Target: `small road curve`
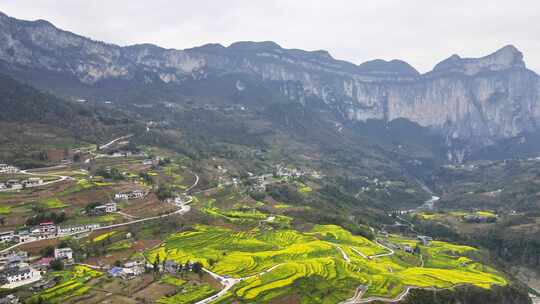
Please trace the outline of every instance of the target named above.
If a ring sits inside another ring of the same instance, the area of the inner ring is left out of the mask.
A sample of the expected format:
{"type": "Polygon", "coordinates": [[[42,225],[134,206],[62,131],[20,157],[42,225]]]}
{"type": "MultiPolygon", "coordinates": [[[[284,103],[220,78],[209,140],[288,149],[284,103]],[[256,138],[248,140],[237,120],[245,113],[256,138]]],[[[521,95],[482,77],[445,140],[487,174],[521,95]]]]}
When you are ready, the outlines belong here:
{"type": "Polygon", "coordinates": [[[351,260],[350,259],[346,252],[341,248],[341,247],[337,246],[336,247],[341,254],[344,259],[347,263],[350,263],[351,260]]]}
{"type": "MultiPolygon", "coordinates": [[[[65,165],[61,165],[57,166],[37,169],[22,170],[17,173],[32,176],[44,177],[45,176],[53,177],[57,177],[58,179],[46,182],[44,182],[41,184],[33,186],[26,186],[26,188],[37,188],[57,183],[68,180],[75,180],[75,179],[69,176],[58,175],[54,174],[49,174],[45,172],[44,173],[34,172],[29,172],[29,170],[41,170],[54,169],[66,167],[65,165]]],[[[7,188],[9,189],[4,189],[0,190],[0,192],[4,192],[17,191],[20,189],[11,189],[7,188]]]]}
{"type": "Polygon", "coordinates": [[[364,254],[357,249],[353,247],[351,247],[349,248],[357,254],[366,259],[369,259],[369,257],[364,254]]]}
{"type": "Polygon", "coordinates": [[[220,292],[207,298],[195,303],[196,304],[207,304],[212,302],[216,300],[227,293],[232,287],[242,281],[258,276],[268,273],[275,269],[284,264],[277,264],[266,270],[257,274],[251,276],[240,278],[233,278],[222,276],[207,269],[203,268],[203,270],[215,279],[219,281],[224,287],[220,292]]]}
{"type": "Polygon", "coordinates": [[[416,230],[415,229],[415,225],[411,222],[406,219],[402,218],[401,216],[397,216],[397,218],[403,222],[404,222],[409,225],[409,229],[414,233],[418,235],[422,234],[416,230]]]}
{"type": "Polygon", "coordinates": [[[138,217],[132,215],[119,211],[116,212],[116,213],[123,216],[124,217],[131,219],[138,219],[138,217]]]}
{"type": "Polygon", "coordinates": [[[376,301],[379,302],[392,303],[396,303],[401,301],[409,294],[411,290],[415,289],[424,290],[436,291],[449,290],[460,287],[466,286],[469,284],[458,284],[450,287],[444,288],[426,287],[408,286],[399,294],[395,298],[374,297],[370,297],[362,299],[361,297],[369,288],[365,286],[359,286],[357,290],[357,294],[352,298],[348,300],[342,302],[339,304],[359,304],[368,303],[376,301]],[[358,297],[359,290],[361,290],[361,295],[358,297]]]}
{"type": "MultiPolygon", "coordinates": [[[[175,215],[180,215],[188,213],[192,207],[188,205],[193,201],[193,197],[187,196],[188,200],[184,202],[180,203],[176,203],[174,204],[180,208],[175,211],[166,214],[134,220],[122,223],[109,225],[100,227],[87,231],[74,232],[74,233],[58,235],[47,239],[55,239],[87,233],[94,231],[104,230],[114,228],[135,224],[153,220],[160,219],[175,215]]],[[[18,243],[11,246],[7,248],[0,250],[0,253],[4,253],[23,245],[38,242],[43,240],[33,240],[31,241],[18,243]]],[[[199,178],[195,173],[196,179],[193,185],[188,189],[193,189],[197,185],[199,178]]]]}
{"type": "Polygon", "coordinates": [[[371,259],[377,258],[394,255],[395,253],[396,252],[392,249],[382,244],[376,239],[375,242],[376,244],[385,249],[389,251],[390,252],[374,255],[368,257],[371,259]]]}
{"type": "Polygon", "coordinates": [[[378,240],[376,240],[375,243],[381,247],[389,251],[386,253],[379,254],[368,256],[364,254],[360,251],[357,249],[353,247],[349,247],[350,249],[360,256],[366,259],[374,259],[383,257],[390,256],[395,254],[395,251],[392,249],[378,242],[378,240]]]}
{"type": "Polygon", "coordinates": [[[199,182],[199,177],[196,173],[192,172],[190,172],[194,175],[195,179],[194,183],[191,186],[184,190],[185,195],[186,194],[197,186],[199,182]]]}
{"type": "Polygon", "coordinates": [[[118,141],[129,138],[133,136],[134,135],[130,134],[128,135],[122,136],[114,139],[107,143],[103,145],[99,146],[99,149],[105,149],[112,145],[118,141]]]}
{"type": "Polygon", "coordinates": [[[23,245],[37,242],[45,240],[50,240],[55,239],[87,233],[114,228],[116,228],[130,225],[144,222],[159,219],[161,219],[175,215],[181,215],[187,213],[192,209],[187,203],[179,209],[175,211],[169,213],[151,217],[144,218],[122,223],[103,226],[90,230],[85,231],[81,231],[67,234],[57,235],[53,237],[45,239],[39,240],[33,240],[31,241],[18,243],[2,250],[0,250],[0,253],[3,253],[23,245]]]}

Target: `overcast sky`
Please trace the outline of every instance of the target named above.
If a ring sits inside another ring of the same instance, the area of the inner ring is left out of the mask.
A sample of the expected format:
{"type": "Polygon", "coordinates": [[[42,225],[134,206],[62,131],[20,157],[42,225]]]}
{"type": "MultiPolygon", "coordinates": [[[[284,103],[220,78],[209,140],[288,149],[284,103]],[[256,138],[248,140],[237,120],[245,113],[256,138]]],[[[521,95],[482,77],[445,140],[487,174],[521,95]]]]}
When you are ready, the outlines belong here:
{"type": "Polygon", "coordinates": [[[122,45],[141,43],[153,43],[163,47],[183,49],[208,43],[219,43],[227,45],[235,41],[251,40],[255,41],[272,40],[286,48],[299,48],[309,50],[326,49],[336,58],[358,63],[377,58],[386,59],[404,59],[422,72],[428,71],[438,62],[454,53],[467,57],[479,57],[490,53],[507,44],[513,44],[524,53],[527,66],[540,73],[540,0],[381,0],[366,1],[358,0],[218,0],[174,1],[154,0],[150,1],[132,0],[0,0],[0,10],[7,14],[20,19],[46,19],[59,27],[94,39],[122,45]]]}

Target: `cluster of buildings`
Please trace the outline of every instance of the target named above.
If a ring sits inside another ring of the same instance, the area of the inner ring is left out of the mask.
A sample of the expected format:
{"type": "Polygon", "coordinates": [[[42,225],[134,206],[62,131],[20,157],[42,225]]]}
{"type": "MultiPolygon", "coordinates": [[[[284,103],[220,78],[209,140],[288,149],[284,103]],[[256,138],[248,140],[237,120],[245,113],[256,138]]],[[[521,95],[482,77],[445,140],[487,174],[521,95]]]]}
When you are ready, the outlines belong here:
{"type": "Polygon", "coordinates": [[[30,229],[22,230],[16,232],[14,231],[8,231],[0,232],[0,243],[22,243],[46,239],[56,238],[55,237],[80,233],[89,232],[100,227],[100,224],[91,224],[71,226],[58,226],[51,222],[44,222],[30,229]]]}
{"type": "Polygon", "coordinates": [[[491,216],[483,215],[476,213],[472,214],[468,214],[463,216],[462,219],[464,222],[471,223],[492,223],[497,221],[497,217],[495,216],[491,216]]]}
{"type": "Polygon", "coordinates": [[[305,169],[291,168],[281,164],[280,164],[275,167],[275,174],[273,174],[277,177],[288,179],[294,178],[298,178],[309,174],[308,170],[305,169]]]}
{"type": "MultiPolygon", "coordinates": [[[[155,265],[146,262],[140,261],[130,261],[125,263],[121,266],[114,266],[110,268],[107,272],[108,276],[114,278],[119,278],[128,280],[144,274],[146,269],[153,270],[155,265]]],[[[159,271],[168,273],[172,274],[176,274],[183,271],[194,271],[195,267],[195,263],[188,262],[184,265],[172,260],[167,260],[157,265],[159,271]]]]}
{"type": "Polygon", "coordinates": [[[42,275],[47,272],[53,260],[59,260],[66,264],[73,264],[74,260],[73,255],[73,250],[70,248],[56,248],[54,251],[54,255],[50,257],[44,257],[38,260],[31,261],[26,252],[22,251],[4,253],[0,255],[0,287],[10,289],[33,283],[40,286],[47,285],[52,282],[43,282],[43,284],[35,283],[42,279],[42,275]]]}
{"type": "Polygon", "coordinates": [[[6,164],[0,164],[0,174],[12,174],[17,173],[21,170],[20,169],[14,166],[13,166],[6,164]]]}
{"type": "Polygon", "coordinates": [[[249,178],[252,182],[252,183],[249,190],[253,192],[262,192],[266,191],[266,186],[272,182],[272,180],[271,180],[273,176],[272,174],[265,174],[257,176],[252,175],[254,174],[248,173],[249,176],[250,174],[250,178],[249,178]]]}
{"type": "Polygon", "coordinates": [[[0,255],[0,287],[10,289],[39,281],[41,278],[42,273],[37,269],[28,263],[28,253],[21,251],[19,252],[11,252],[0,255]]]}
{"type": "Polygon", "coordinates": [[[43,185],[43,179],[37,177],[33,177],[23,180],[15,179],[11,179],[7,181],[4,183],[0,183],[0,190],[19,190],[25,188],[35,187],[43,185]]]}
{"type": "Polygon", "coordinates": [[[115,194],[114,199],[118,201],[125,200],[130,200],[139,199],[143,198],[146,194],[144,191],[140,190],[135,190],[131,191],[121,192],[115,194]]]}

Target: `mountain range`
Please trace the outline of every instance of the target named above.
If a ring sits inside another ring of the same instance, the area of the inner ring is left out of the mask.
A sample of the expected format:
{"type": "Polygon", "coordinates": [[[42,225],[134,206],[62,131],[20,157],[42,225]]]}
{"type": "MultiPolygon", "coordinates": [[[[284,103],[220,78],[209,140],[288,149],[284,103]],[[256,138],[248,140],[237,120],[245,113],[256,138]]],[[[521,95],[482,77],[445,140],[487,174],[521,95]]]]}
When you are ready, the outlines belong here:
{"type": "Polygon", "coordinates": [[[233,103],[246,98],[241,95],[250,93],[249,98],[256,99],[256,91],[263,87],[271,97],[308,108],[316,108],[330,115],[321,115],[321,119],[327,119],[340,128],[374,120],[388,123],[398,119],[406,119],[440,136],[446,147],[446,159],[459,163],[476,152],[502,142],[526,141],[527,135],[539,133],[540,117],[540,77],[526,67],[522,53],[514,46],[508,45],[482,58],[465,58],[453,55],[439,63],[429,72],[422,74],[406,62],[399,60],[372,60],[359,65],[335,59],[326,51],[307,51],[295,49],[285,49],[273,42],[236,42],[227,47],[217,44],[210,44],[185,50],[167,49],[150,44],[142,44],[123,47],[93,40],[58,28],[46,21],[22,21],[0,13],[0,72],[37,87],[73,99],[92,99],[111,100],[116,103],[150,102],[161,100],[173,100],[187,96],[208,96],[219,97],[233,103]],[[209,82],[221,84],[207,89],[209,82]]]}

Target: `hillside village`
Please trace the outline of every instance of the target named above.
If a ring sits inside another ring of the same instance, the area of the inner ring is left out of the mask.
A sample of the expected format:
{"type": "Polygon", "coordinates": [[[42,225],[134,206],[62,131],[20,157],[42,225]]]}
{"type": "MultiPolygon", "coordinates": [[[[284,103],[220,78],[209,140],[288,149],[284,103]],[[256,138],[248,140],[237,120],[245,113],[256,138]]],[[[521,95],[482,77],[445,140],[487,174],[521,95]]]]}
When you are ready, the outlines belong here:
{"type": "MultiPolygon", "coordinates": [[[[51,167],[25,171],[8,164],[0,166],[0,199],[6,202],[4,209],[0,208],[0,283],[2,288],[15,291],[0,298],[4,303],[16,303],[21,299],[30,304],[51,298],[55,304],[62,299],[78,299],[80,293],[97,299],[114,301],[130,297],[125,292],[111,295],[90,284],[121,284],[126,288],[136,288],[139,302],[154,302],[160,299],[174,299],[192,294],[195,290],[201,293],[197,301],[187,301],[186,303],[209,303],[218,299],[228,290],[243,281],[210,271],[212,261],[199,260],[196,256],[187,260],[166,255],[154,257],[151,253],[172,233],[182,232],[186,224],[192,229],[198,229],[199,222],[254,227],[259,231],[270,233],[292,228],[293,219],[287,212],[310,210],[309,206],[295,206],[285,202],[290,194],[296,200],[307,198],[320,188],[325,176],[316,169],[279,162],[269,164],[258,172],[240,171],[232,164],[218,159],[196,172],[186,166],[185,161],[165,152],[152,150],[140,151],[126,149],[129,144],[129,137],[124,136],[96,149],[91,147],[77,148],[71,154],[74,159],[65,159],[51,167]],[[64,286],[77,283],[73,289],[64,286]]],[[[365,254],[355,248],[346,251],[338,246],[339,257],[350,263],[354,254],[369,261],[405,254],[410,263],[423,266],[431,251],[440,244],[434,242],[433,238],[416,232],[413,226],[400,218],[408,213],[389,214],[396,222],[378,229],[365,225],[361,233],[371,237],[378,250],[365,254]]],[[[365,192],[385,193],[408,190],[407,185],[399,181],[385,181],[364,176],[358,196],[365,192]]],[[[470,267],[465,262],[461,267],[470,267]]]]}

